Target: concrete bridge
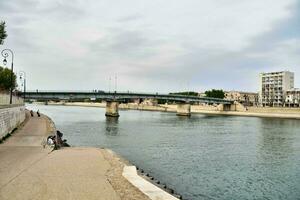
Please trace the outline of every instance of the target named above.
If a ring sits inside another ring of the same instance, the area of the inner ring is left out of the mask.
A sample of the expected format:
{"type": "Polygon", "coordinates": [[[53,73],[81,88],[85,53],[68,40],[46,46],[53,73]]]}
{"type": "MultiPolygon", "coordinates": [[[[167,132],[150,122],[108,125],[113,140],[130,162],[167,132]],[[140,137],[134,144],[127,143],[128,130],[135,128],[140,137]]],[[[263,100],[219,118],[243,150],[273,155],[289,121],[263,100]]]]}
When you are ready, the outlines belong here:
{"type": "MultiPolygon", "coordinates": [[[[102,100],[106,101],[106,116],[117,117],[119,116],[118,109],[119,102],[124,102],[129,100],[138,99],[149,99],[164,100],[178,102],[177,114],[182,115],[189,116],[191,113],[191,104],[196,103],[218,104],[222,104],[223,110],[232,110],[233,101],[222,99],[206,97],[191,96],[181,95],[161,94],[157,93],[153,94],[149,93],[143,93],[121,92],[111,92],[97,91],[93,92],[81,91],[30,91],[26,93],[26,99],[38,100],[47,101],[57,101],[66,100],[70,101],[90,99],[93,100],[102,100]]],[[[20,95],[24,95],[21,92],[20,95]]]]}

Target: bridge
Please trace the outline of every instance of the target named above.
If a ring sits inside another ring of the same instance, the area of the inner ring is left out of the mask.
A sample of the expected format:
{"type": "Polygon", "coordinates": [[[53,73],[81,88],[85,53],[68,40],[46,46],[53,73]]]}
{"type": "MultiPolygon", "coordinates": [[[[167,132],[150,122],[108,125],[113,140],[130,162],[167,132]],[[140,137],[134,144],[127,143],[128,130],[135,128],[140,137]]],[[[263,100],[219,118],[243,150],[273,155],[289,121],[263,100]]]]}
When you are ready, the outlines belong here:
{"type": "MultiPolygon", "coordinates": [[[[100,100],[106,101],[106,116],[119,116],[118,111],[118,106],[119,102],[124,102],[129,100],[138,99],[153,99],[171,101],[178,102],[177,115],[190,115],[190,105],[193,103],[221,104],[222,103],[224,110],[230,110],[234,102],[229,100],[221,99],[217,98],[205,97],[192,96],[172,94],[146,93],[124,92],[113,92],[95,91],[91,92],[85,91],[26,91],[26,99],[46,101],[59,101],[64,100],[71,101],[82,100],[87,99],[100,100]]],[[[20,93],[21,96],[25,94],[20,93]]]]}

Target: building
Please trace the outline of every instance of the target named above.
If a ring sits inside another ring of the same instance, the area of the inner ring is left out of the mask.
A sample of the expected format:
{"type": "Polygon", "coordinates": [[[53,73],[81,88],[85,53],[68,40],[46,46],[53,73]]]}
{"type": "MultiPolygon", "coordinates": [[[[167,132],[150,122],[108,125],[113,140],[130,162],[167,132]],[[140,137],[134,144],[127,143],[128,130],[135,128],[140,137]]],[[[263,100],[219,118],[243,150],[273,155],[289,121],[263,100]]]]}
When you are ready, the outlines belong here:
{"type": "Polygon", "coordinates": [[[251,106],[258,105],[258,93],[251,92],[233,91],[226,91],[225,94],[225,99],[229,100],[236,101],[246,106],[251,106]]]}
{"type": "Polygon", "coordinates": [[[280,71],[282,72],[277,72],[261,73],[260,76],[260,83],[259,100],[261,105],[264,106],[284,106],[285,102],[285,98],[287,91],[293,88],[294,88],[294,74],[293,72],[285,71],[280,71]]]}
{"type": "Polygon", "coordinates": [[[206,96],[205,92],[199,92],[198,95],[198,97],[206,97],[206,96]]]}
{"type": "Polygon", "coordinates": [[[286,92],[285,105],[287,107],[300,107],[300,89],[298,88],[295,88],[291,89],[286,92]]]}

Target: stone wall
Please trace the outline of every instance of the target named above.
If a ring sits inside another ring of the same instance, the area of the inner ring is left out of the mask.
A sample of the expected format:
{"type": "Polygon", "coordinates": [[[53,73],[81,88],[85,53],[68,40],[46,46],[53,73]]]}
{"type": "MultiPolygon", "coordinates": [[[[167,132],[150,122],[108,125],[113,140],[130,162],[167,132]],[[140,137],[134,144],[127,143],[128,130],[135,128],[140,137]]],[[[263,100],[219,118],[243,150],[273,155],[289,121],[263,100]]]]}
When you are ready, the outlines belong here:
{"type": "Polygon", "coordinates": [[[0,139],[6,135],[6,134],[10,133],[19,125],[25,120],[25,107],[23,106],[19,106],[21,107],[15,107],[1,108],[0,111],[0,139]]]}
{"type": "Polygon", "coordinates": [[[295,108],[279,107],[258,107],[254,106],[252,107],[247,107],[247,108],[249,112],[262,113],[285,113],[300,114],[300,108],[295,108]]]}
{"type": "MultiPolygon", "coordinates": [[[[10,101],[10,95],[11,94],[7,93],[0,92],[0,105],[8,105],[10,101]]],[[[23,104],[23,98],[16,96],[12,96],[12,104],[23,104]]]]}
{"type": "MultiPolygon", "coordinates": [[[[120,104],[119,107],[121,109],[127,109],[144,110],[161,111],[167,111],[167,108],[162,106],[145,105],[145,104],[129,103],[127,104],[120,104]]],[[[176,112],[176,109],[175,110],[176,112]]]]}

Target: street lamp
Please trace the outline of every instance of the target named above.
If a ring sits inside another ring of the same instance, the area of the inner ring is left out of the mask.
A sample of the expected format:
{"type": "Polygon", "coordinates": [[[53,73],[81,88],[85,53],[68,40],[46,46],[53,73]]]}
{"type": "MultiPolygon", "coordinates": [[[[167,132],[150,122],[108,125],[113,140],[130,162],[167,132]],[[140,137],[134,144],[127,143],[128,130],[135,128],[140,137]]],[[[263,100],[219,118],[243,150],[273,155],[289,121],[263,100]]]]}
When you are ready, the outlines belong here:
{"type": "Polygon", "coordinates": [[[3,49],[5,50],[2,50],[1,54],[4,58],[3,63],[5,66],[7,63],[7,59],[5,58],[9,57],[9,53],[10,53],[12,57],[11,66],[10,84],[10,104],[12,104],[12,100],[13,84],[13,65],[14,55],[12,50],[8,49],[3,49]]]}
{"type": "Polygon", "coordinates": [[[26,95],[26,73],[23,71],[21,71],[19,72],[21,81],[23,77],[24,80],[23,81],[24,86],[23,84],[23,93],[24,91],[23,95],[24,101],[25,103],[26,95]]]}

